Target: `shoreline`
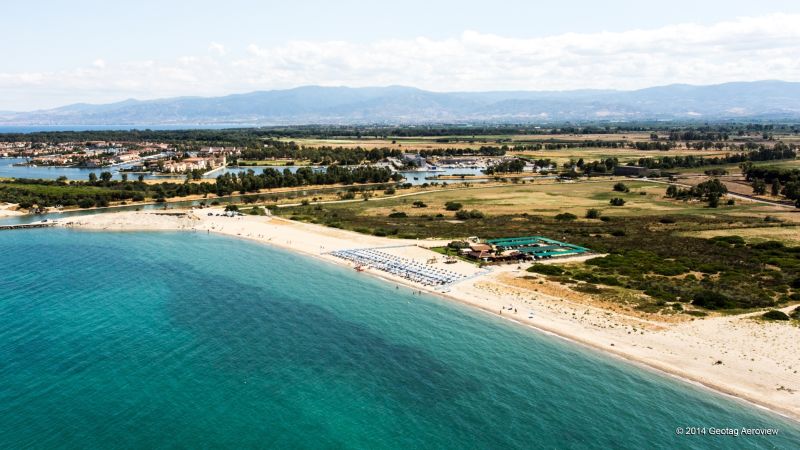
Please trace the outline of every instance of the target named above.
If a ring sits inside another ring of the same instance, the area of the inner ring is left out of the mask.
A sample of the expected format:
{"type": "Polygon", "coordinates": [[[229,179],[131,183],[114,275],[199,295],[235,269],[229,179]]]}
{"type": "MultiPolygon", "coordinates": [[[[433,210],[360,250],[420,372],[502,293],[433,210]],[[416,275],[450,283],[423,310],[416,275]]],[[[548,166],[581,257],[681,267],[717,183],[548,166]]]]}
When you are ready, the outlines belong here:
{"type": "MultiPolygon", "coordinates": [[[[794,375],[790,387],[782,397],[783,401],[769,398],[767,387],[759,383],[761,377],[754,373],[748,377],[730,377],[726,380],[724,374],[705,373],[694,363],[694,372],[684,357],[653,347],[658,340],[639,342],[637,333],[624,335],[625,317],[612,317],[606,321],[615,329],[622,326],[623,333],[593,329],[569,317],[570,307],[574,318],[576,310],[608,315],[612,314],[599,308],[573,304],[571,300],[535,293],[535,303],[523,306],[537,311],[529,316],[502,312],[499,305],[520,304],[520,288],[514,287],[516,296],[492,291],[495,282],[503,289],[503,276],[515,274],[515,270],[509,266],[496,267],[486,273],[478,274],[475,267],[466,263],[460,263],[475,268],[472,277],[442,291],[370,268],[363,271],[376,278],[451,301],[564,340],[661,374],[732,398],[796,422],[800,422],[800,394],[795,394],[795,388],[800,388],[800,375],[794,375]],[[538,308],[540,295],[548,308],[538,308]],[[492,285],[482,291],[482,284],[492,285]]],[[[185,217],[168,216],[157,211],[129,213],[102,214],[93,216],[84,216],[64,225],[80,229],[102,231],[205,231],[273,246],[289,251],[296,252],[351,269],[354,264],[325,253],[334,249],[379,247],[390,245],[406,253],[430,252],[418,241],[382,238],[272,217],[247,216],[232,218],[206,215],[215,209],[204,209],[196,211],[185,210],[185,217]],[[299,237],[305,241],[301,244],[292,242],[299,237]]],[[[735,320],[748,320],[747,317],[733,316],[687,322],[690,326],[715,321],[724,325],[735,320]]],[[[678,331],[675,338],[663,341],[680,347],[685,337],[678,331]]],[[[645,321],[633,318],[633,323],[640,327],[645,321]]],[[[761,367],[763,373],[770,374],[770,369],[761,367]]],[[[674,328],[662,327],[670,332],[683,325],[674,328]]],[[[423,241],[430,246],[437,241],[423,241]]],[[[655,336],[663,330],[652,331],[655,336]]],[[[695,361],[701,356],[695,352],[695,361]]],[[[740,334],[747,340],[749,335],[740,334]]]]}

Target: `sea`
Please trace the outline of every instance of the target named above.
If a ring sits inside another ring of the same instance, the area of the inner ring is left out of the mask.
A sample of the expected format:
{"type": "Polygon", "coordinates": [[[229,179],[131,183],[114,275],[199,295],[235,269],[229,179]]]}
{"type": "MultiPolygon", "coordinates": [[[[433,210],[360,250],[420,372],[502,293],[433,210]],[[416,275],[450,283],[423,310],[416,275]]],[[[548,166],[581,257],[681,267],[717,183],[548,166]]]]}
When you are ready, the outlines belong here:
{"type": "Polygon", "coordinates": [[[800,425],[774,413],[441,298],[425,295],[325,261],[234,238],[196,233],[115,233],[46,229],[0,232],[0,448],[178,448],[527,449],[798,448],[800,425]],[[712,435],[710,429],[771,428],[779,431],[773,436],[712,435]],[[686,434],[704,428],[705,434],[686,434]]]}

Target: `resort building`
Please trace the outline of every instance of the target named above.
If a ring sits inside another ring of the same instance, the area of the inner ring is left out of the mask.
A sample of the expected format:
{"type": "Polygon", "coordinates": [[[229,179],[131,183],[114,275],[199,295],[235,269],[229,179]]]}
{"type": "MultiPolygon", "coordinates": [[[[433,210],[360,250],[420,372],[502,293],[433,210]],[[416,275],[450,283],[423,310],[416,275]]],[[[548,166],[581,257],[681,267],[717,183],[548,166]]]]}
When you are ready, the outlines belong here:
{"type": "Polygon", "coordinates": [[[484,242],[472,242],[460,249],[460,254],[468,258],[489,263],[496,263],[522,261],[527,261],[577,255],[590,252],[589,249],[539,236],[531,236],[529,237],[522,237],[495,239],[491,239],[484,242]]]}

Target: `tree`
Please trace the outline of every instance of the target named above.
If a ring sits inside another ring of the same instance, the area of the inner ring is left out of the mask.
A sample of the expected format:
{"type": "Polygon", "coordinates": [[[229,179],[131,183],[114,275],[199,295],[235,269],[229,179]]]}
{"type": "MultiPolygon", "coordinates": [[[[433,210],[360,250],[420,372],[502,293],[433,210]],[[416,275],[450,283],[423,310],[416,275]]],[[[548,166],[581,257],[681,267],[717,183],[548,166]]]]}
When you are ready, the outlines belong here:
{"type": "Polygon", "coordinates": [[[457,211],[461,209],[462,209],[463,205],[461,203],[449,201],[445,203],[445,209],[448,211],[457,211]]]}
{"type": "Polygon", "coordinates": [[[111,180],[113,176],[111,172],[106,171],[102,171],[100,175],[100,179],[101,179],[103,183],[107,183],[111,180]]]}
{"type": "Polygon", "coordinates": [[[456,212],[455,217],[460,220],[477,219],[483,218],[484,214],[477,210],[465,211],[467,210],[461,210],[456,212]]]}
{"type": "Polygon", "coordinates": [[[615,197],[616,198],[612,198],[609,203],[613,206],[625,206],[623,205],[627,202],[625,200],[621,198],[615,197]]]}
{"type": "Polygon", "coordinates": [[[753,183],[753,193],[756,195],[764,195],[766,192],[766,184],[763,179],[756,179],[753,183]]]}
{"type": "Polygon", "coordinates": [[[88,177],[90,183],[93,184],[97,182],[97,175],[93,172],[91,172],[88,177]]]}
{"type": "Polygon", "coordinates": [[[122,173],[121,176],[122,182],[127,182],[128,180],[128,174],[126,173],[122,173]]]}
{"type": "Polygon", "coordinates": [[[708,196],[708,206],[711,208],[717,208],[719,205],[720,196],[717,194],[713,194],[708,196]]]}
{"type": "Polygon", "coordinates": [[[562,213],[557,215],[556,214],[555,219],[558,221],[566,222],[569,221],[573,221],[577,219],[577,216],[573,214],[569,213],[562,213]]]}
{"type": "Polygon", "coordinates": [[[623,183],[619,182],[619,183],[614,184],[613,189],[614,191],[619,192],[629,192],[629,188],[623,183]]]}
{"type": "Polygon", "coordinates": [[[588,219],[599,219],[601,215],[600,211],[596,209],[590,209],[586,211],[585,217],[588,219]]]}
{"type": "Polygon", "coordinates": [[[781,193],[782,187],[779,179],[775,178],[777,179],[774,179],[771,185],[771,195],[773,196],[777,196],[781,193]]]}

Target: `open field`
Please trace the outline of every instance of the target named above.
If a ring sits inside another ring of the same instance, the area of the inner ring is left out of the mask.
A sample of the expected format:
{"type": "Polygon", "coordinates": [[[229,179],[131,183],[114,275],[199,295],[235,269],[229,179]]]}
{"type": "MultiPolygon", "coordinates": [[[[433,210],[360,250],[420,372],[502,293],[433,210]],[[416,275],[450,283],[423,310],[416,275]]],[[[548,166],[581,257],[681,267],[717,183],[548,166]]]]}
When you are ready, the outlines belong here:
{"type": "Polygon", "coordinates": [[[441,148],[477,148],[488,145],[505,145],[540,143],[593,141],[649,141],[649,133],[628,133],[626,134],[588,134],[497,135],[455,136],[444,136],[392,137],[381,138],[369,137],[357,138],[350,136],[338,138],[281,138],[280,140],[288,142],[292,141],[302,146],[316,147],[325,146],[351,148],[359,147],[368,149],[375,148],[394,148],[408,150],[417,150],[441,148]]]}
{"type": "MultiPolygon", "coordinates": [[[[713,165],[690,168],[681,168],[674,171],[687,174],[698,173],[702,173],[707,170],[716,169],[722,169],[726,170],[731,174],[737,174],[741,173],[738,163],[730,164],[713,165]]],[[[752,164],[757,167],[794,168],[800,168],[800,159],[795,159],[793,160],[783,160],[761,161],[753,161],[752,164]]]]}
{"type": "Polygon", "coordinates": [[[459,202],[465,210],[476,209],[489,216],[523,214],[546,216],[554,216],[560,213],[572,213],[581,218],[589,208],[601,209],[603,215],[611,217],[626,217],[647,215],[654,216],[679,214],[684,215],[711,215],[721,213],[733,215],[756,215],[761,214],[784,215],[791,218],[796,215],[774,207],[745,202],[712,210],[701,202],[685,202],[664,198],[665,184],[649,181],[621,179],[570,183],[544,182],[502,185],[489,187],[478,186],[467,189],[453,189],[416,195],[412,197],[377,199],[372,201],[330,206],[335,209],[347,209],[362,217],[386,217],[393,212],[402,212],[411,217],[433,216],[440,214],[452,218],[453,212],[445,209],[446,202],[459,202]],[[612,186],[621,180],[631,191],[627,193],[613,191],[612,186]],[[614,207],[609,204],[610,198],[621,197],[627,202],[623,207],[614,207]],[[417,207],[413,204],[417,200],[425,202],[426,207],[417,207]]]}
{"type": "Polygon", "coordinates": [[[641,150],[626,148],[608,148],[587,147],[583,148],[575,148],[552,150],[522,151],[511,151],[509,154],[523,156],[538,159],[550,159],[556,161],[560,164],[568,161],[571,159],[577,160],[582,158],[587,162],[594,160],[613,158],[617,158],[624,164],[633,161],[637,161],[641,158],[658,158],[666,156],[701,156],[706,158],[721,157],[732,152],[728,151],[708,150],[698,150],[679,148],[666,151],[648,150],[641,150]]]}
{"type": "Polygon", "coordinates": [[[706,238],[710,238],[718,236],[739,236],[749,243],[760,243],[770,241],[778,241],[791,246],[800,246],[800,225],[786,226],[778,226],[751,228],[725,229],[708,230],[688,233],[684,235],[706,238]]]}

